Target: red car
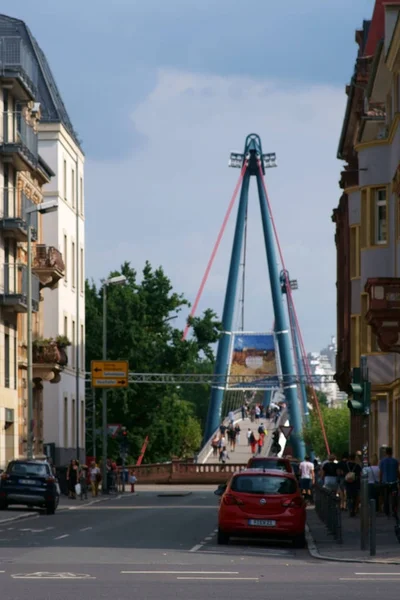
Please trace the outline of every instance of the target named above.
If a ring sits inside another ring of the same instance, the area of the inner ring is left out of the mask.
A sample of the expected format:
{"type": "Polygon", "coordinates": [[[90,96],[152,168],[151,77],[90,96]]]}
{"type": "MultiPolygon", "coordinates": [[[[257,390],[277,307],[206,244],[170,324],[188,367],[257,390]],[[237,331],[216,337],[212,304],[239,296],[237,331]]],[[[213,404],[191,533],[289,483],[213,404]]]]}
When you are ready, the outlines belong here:
{"type": "Polygon", "coordinates": [[[228,544],[230,537],[251,537],[282,538],[292,540],[295,546],[300,548],[305,546],[305,536],[306,508],[296,479],[295,474],[277,470],[256,471],[252,469],[234,473],[222,496],[219,509],[218,522],[218,544],[228,544]]]}

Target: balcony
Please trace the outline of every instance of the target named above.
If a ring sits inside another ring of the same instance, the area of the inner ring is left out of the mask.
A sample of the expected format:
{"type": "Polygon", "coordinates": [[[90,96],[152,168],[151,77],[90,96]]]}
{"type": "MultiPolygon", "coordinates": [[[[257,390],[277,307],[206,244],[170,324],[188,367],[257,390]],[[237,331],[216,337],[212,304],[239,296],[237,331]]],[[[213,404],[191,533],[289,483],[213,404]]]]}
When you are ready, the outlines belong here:
{"type": "MultiPolygon", "coordinates": [[[[2,188],[1,193],[2,203],[0,203],[0,227],[6,235],[13,237],[18,241],[23,242],[27,240],[27,216],[26,209],[35,205],[32,201],[28,199],[22,191],[18,193],[14,188],[2,188]]],[[[32,240],[36,241],[37,237],[38,223],[38,214],[35,210],[30,216],[32,231],[32,240]]]]}
{"type": "Polygon", "coordinates": [[[42,339],[34,341],[32,350],[33,358],[33,379],[36,385],[42,380],[57,384],[61,379],[61,372],[68,363],[68,359],[66,349],[70,344],[69,340],[64,336],[60,336],[57,338],[42,339]]]}
{"type": "Polygon", "coordinates": [[[16,170],[26,170],[27,168],[36,168],[38,163],[38,136],[31,125],[27,123],[22,112],[13,112],[10,111],[2,113],[2,132],[0,132],[0,154],[5,162],[12,163],[16,170]]]}
{"type": "MultiPolygon", "coordinates": [[[[13,311],[22,313],[26,312],[28,307],[27,296],[27,269],[26,265],[15,263],[7,263],[2,266],[0,273],[0,306],[13,311]]],[[[32,311],[37,312],[39,308],[40,294],[40,283],[38,278],[32,274],[32,311]]]]}
{"type": "Polygon", "coordinates": [[[0,37],[0,69],[2,80],[2,86],[7,85],[8,79],[13,91],[13,95],[22,100],[34,100],[37,94],[38,72],[37,64],[32,54],[28,49],[23,40],[19,37],[0,37]]]}
{"type": "Polygon", "coordinates": [[[49,247],[43,244],[36,244],[36,252],[33,261],[33,271],[39,279],[41,288],[47,287],[54,290],[58,285],[59,280],[63,278],[65,274],[65,267],[62,255],[59,250],[52,246],[49,247]]]}
{"type": "Polygon", "coordinates": [[[382,351],[400,353],[400,278],[369,278],[365,286],[365,290],[369,296],[369,309],[366,315],[366,321],[371,327],[377,337],[379,346],[382,351]]]}

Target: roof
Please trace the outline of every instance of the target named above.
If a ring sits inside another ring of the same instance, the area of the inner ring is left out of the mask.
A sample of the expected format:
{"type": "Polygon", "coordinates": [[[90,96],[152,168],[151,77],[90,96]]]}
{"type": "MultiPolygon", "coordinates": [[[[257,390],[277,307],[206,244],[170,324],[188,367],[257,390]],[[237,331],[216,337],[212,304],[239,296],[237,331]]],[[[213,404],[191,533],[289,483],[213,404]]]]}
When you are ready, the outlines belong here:
{"type": "Polygon", "coordinates": [[[0,14],[0,37],[20,37],[26,43],[33,55],[38,67],[38,86],[37,84],[38,95],[37,99],[41,105],[41,120],[44,122],[55,122],[63,125],[79,148],[82,152],[81,144],[78,135],[73,126],[63,101],[59,90],[46,57],[33,35],[24,21],[0,14]]]}

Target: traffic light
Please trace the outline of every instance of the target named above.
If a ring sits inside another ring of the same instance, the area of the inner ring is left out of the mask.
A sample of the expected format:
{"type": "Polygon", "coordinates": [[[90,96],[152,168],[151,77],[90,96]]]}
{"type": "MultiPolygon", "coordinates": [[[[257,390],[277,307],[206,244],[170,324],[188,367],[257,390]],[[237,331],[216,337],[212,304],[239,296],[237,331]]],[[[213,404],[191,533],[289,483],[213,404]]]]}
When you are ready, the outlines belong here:
{"type": "Polygon", "coordinates": [[[118,439],[120,448],[120,454],[127,453],[129,445],[128,437],[128,433],[125,427],[122,427],[119,433],[118,439]]]}
{"type": "Polygon", "coordinates": [[[352,382],[349,387],[349,397],[347,405],[353,414],[364,415],[370,415],[371,383],[363,377],[363,373],[361,368],[357,368],[353,368],[352,378],[352,382]]]}

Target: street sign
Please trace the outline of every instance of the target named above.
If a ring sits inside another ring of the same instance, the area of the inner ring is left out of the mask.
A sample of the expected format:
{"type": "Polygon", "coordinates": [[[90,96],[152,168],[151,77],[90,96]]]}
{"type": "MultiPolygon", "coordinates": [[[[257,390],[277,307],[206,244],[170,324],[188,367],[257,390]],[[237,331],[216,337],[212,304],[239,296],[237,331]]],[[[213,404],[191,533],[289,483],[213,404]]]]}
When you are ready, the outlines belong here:
{"type": "Polygon", "coordinates": [[[281,424],[280,429],[282,433],[285,437],[287,439],[289,438],[294,428],[293,426],[287,425],[282,425],[281,424]]]}
{"type": "Polygon", "coordinates": [[[121,424],[109,424],[107,425],[108,435],[109,435],[113,438],[115,438],[122,426],[121,424]]]}
{"type": "Polygon", "coordinates": [[[129,366],[128,361],[91,361],[91,373],[92,387],[97,388],[124,388],[128,387],[129,366]]]}

